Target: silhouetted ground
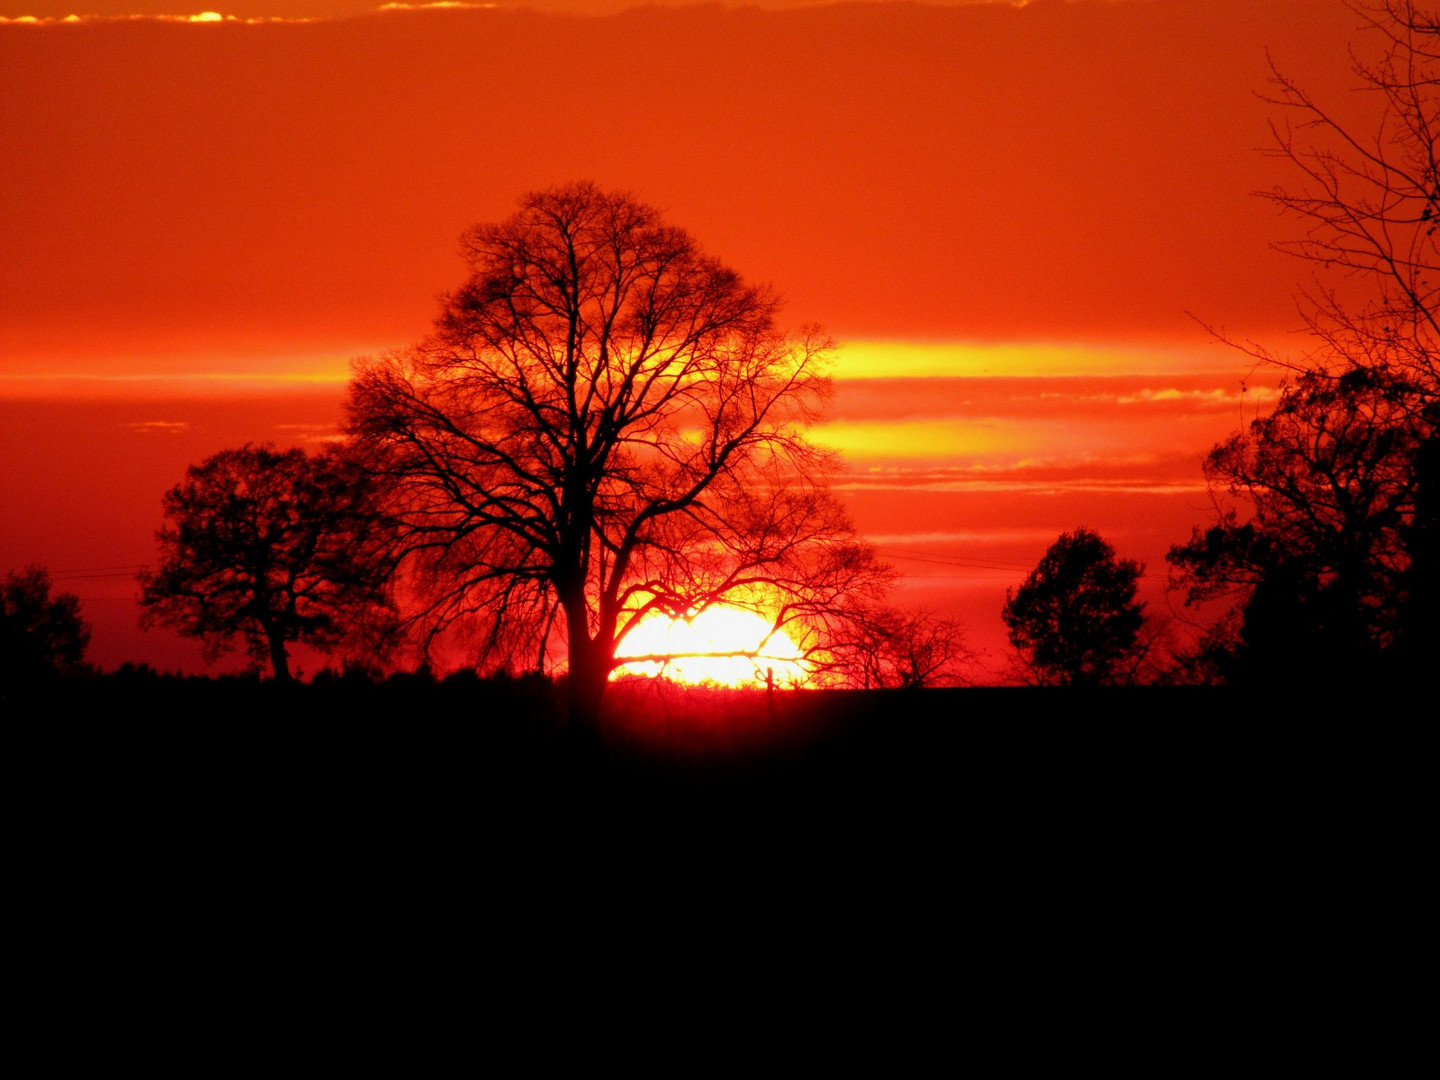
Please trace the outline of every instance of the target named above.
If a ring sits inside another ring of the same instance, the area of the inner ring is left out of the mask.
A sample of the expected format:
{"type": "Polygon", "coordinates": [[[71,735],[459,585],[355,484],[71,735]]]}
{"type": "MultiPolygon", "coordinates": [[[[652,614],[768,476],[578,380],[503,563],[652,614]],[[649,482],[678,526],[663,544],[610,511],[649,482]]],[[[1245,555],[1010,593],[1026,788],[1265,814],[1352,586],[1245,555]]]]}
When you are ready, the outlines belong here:
{"type": "Polygon", "coordinates": [[[1110,1019],[1077,1025],[1068,1036],[1111,1058],[1140,1028],[1206,1061],[1214,1030],[1304,1041],[1282,1011],[1333,1008],[1335,985],[1373,979],[1368,958],[1410,948],[1402,904],[1421,891],[1430,784],[1422,720],[1387,707],[1352,713],[1324,695],[1270,702],[1213,689],[1149,689],[1085,693],[1015,689],[779,694],[717,694],[618,687],[600,742],[565,736],[550,687],[416,679],[282,688],[247,680],[161,680],[133,673],[4,703],[7,712],[12,926],[42,948],[41,981],[54,994],[130,1001],[138,977],[173,988],[166,1007],[204,1027],[214,999],[186,987],[234,986],[272,1012],[309,1018],[317,979],[411,997],[446,1016],[472,1010],[481,990],[550,1017],[555,997],[604,1001],[643,1028],[656,1005],[682,1014],[696,987],[711,987],[706,1026],[717,1018],[714,986],[745,986],[725,1007],[778,1018],[812,997],[848,1018],[833,1047],[890,1001],[931,1035],[966,1021],[1017,1025],[1014,1038],[1034,1038],[1033,1019],[1092,1006],[1110,1019]],[[645,986],[618,1000],[621,974],[645,986]]]}
{"type": "Polygon", "coordinates": [[[1084,692],[1027,688],[816,692],[706,691],[639,683],[615,687],[600,734],[566,731],[558,691],[546,684],[393,678],[378,685],[344,679],[287,688],[247,679],[174,679],[132,674],[55,687],[33,704],[7,703],[34,814],[104,829],[125,821],[156,834],[269,828],[284,845],[288,831],[371,823],[377,839],[407,831],[416,847],[439,841],[464,847],[481,835],[524,837],[529,830],[568,837],[682,834],[746,837],[760,849],[782,843],[785,828],[800,828],[816,844],[886,829],[896,838],[962,844],[1017,831],[1054,838],[1073,830],[1097,840],[1145,833],[1158,846],[1211,827],[1257,830],[1239,840],[1258,851],[1257,835],[1291,820],[1344,819],[1348,800],[1403,798],[1413,758],[1407,751],[1417,720],[1374,701],[1359,708],[1320,694],[1265,700],[1216,688],[1140,688],[1084,692]]]}
{"type": "MultiPolygon", "coordinates": [[[[1387,708],[1348,712],[1324,695],[1268,702],[1223,691],[1155,689],[1084,694],[1024,689],[780,695],[772,717],[763,694],[617,693],[602,743],[580,744],[556,730],[557,704],[545,687],[417,680],[279,688],[253,681],[159,680],[134,674],[7,701],[7,892],[25,999],[83,1022],[107,1054],[160,1054],[183,1031],[213,1055],[267,1032],[313,1031],[327,1008],[352,1018],[336,1039],[367,1054],[398,1009],[421,1015],[423,1031],[485,1031],[538,1020],[548,1038],[569,1040],[571,1015],[624,1018],[607,1036],[648,1044],[660,1030],[682,1033],[688,1061],[708,1042],[774,1032],[849,1059],[858,1044],[883,1045],[887,1064],[926,1047],[925,1064],[978,1047],[1024,1059],[1042,1050],[1146,1065],[1178,1057],[1229,1068],[1240,1054],[1292,1061],[1309,1046],[1339,1061],[1368,1001],[1389,1030],[1418,1029],[1423,996],[1385,994],[1384,959],[1411,956],[1430,839],[1428,721],[1387,708]]],[[[1355,1065],[1378,1052],[1365,1037],[1355,1065]]]]}

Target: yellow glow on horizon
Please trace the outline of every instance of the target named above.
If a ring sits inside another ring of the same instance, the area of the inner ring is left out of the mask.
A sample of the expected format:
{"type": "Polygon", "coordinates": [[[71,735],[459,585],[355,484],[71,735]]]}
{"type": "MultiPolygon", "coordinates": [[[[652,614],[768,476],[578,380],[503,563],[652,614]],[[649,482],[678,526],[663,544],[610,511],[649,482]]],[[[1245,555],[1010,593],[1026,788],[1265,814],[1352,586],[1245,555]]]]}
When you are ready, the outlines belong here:
{"type": "MultiPolygon", "coordinates": [[[[1015,377],[1207,374],[1226,369],[1224,351],[1179,345],[1136,346],[1127,344],[923,342],[856,340],[840,343],[830,374],[837,380],[1015,377]]],[[[337,342],[332,348],[282,353],[251,352],[232,347],[195,355],[164,350],[147,354],[110,356],[105,369],[42,353],[8,356],[0,381],[0,398],[16,383],[88,382],[94,389],[111,382],[155,381],[168,383],[253,381],[259,384],[305,382],[348,382],[355,358],[379,356],[401,343],[376,340],[337,342]]],[[[228,22],[234,18],[209,12],[185,19],[228,22]]],[[[1231,351],[1232,366],[1243,371],[1252,366],[1231,351]]]]}
{"type": "Polygon", "coordinates": [[[1124,344],[913,342],[857,340],[840,344],[832,373],[835,379],[874,379],[1115,375],[1199,372],[1215,369],[1215,353],[1176,345],[1139,346],[1124,344]]]}
{"type": "Polygon", "coordinates": [[[772,631],[771,623],[756,613],[732,607],[711,607],[684,621],[658,615],[644,619],[621,644],[619,657],[673,657],[667,660],[639,661],[620,665],[612,677],[630,675],[663,676],[679,683],[733,686],[764,684],[767,668],[778,683],[802,683],[810,674],[797,646],[783,631],[772,631]]]}
{"type": "Polygon", "coordinates": [[[62,374],[47,374],[28,372],[0,373],[0,400],[47,400],[81,398],[130,398],[144,396],[216,397],[295,390],[343,389],[351,377],[348,366],[324,363],[320,366],[297,367],[291,370],[183,372],[141,371],[123,374],[101,374],[85,372],[62,374]]]}
{"type": "Polygon", "coordinates": [[[808,436],[817,444],[837,450],[845,457],[867,460],[881,459],[927,460],[983,457],[1000,453],[1014,453],[1029,445],[1024,433],[1016,430],[1013,425],[962,423],[946,418],[887,421],[841,421],[817,424],[809,429],[808,436]]]}
{"type": "MultiPolygon", "coordinates": [[[[1222,354],[1197,347],[1038,343],[893,342],[862,340],[840,344],[831,374],[839,381],[891,379],[1037,377],[1193,374],[1212,375],[1226,367],[1222,354]]],[[[374,342],[357,342],[343,352],[317,353],[189,357],[169,356],[122,358],[131,370],[123,374],[70,365],[63,360],[43,357],[7,358],[8,371],[0,373],[0,398],[67,397],[90,394],[130,396],[141,388],[183,392],[226,392],[230,389],[279,390],[296,386],[345,385],[351,376],[354,357],[380,355],[389,346],[374,342]]],[[[952,432],[944,440],[947,446],[955,439],[952,432]]]]}

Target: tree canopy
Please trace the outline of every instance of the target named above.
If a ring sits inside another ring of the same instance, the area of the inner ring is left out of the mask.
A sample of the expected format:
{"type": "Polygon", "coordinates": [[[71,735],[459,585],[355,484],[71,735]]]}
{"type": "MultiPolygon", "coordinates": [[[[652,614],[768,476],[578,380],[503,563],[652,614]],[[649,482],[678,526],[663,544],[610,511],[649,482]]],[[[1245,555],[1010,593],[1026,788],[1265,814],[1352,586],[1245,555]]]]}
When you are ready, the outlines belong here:
{"type": "Polygon", "coordinates": [[[81,616],[79,598],[69,593],[53,593],[49,572],[40,565],[30,565],[23,571],[8,571],[0,589],[0,693],[7,686],[38,681],[78,672],[84,668],[84,655],[92,632],[81,616]]]}
{"type": "Polygon", "coordinates": [[[269,663],[277,680],[291,679],[287,645],[299,642],[324,650],[362,638],[364,630],[382,628],[389,618],[389,526],[376,512],[367,476],[337,455],[250,444],[213,455],[187,471],[186,478],[163,497],[166,524],[157,535],[163,556],[158,568],[141,572],[143,626],[165,625],[200,639],[210,660],[225,654],[242,638],[253,660],[269,663]]]}
{"type": "Polygon", "coordinates": [[[1400,630],[1399,598],[1411,560],[1410,532],[1419,486],[1416,457],[1426,434],[1423,423],[1392,384],[1378,382],[1372,370],[1355,368],[1341,378],[1308,373],[1287,389],[1274,411],[1214,448],[1204,462],[1210,485],[1247,508],[1245,516],[1228,508],[1214,525],[1195,529],[1190,542],[1171,548],[1172,582],[1192,605],[1234,595],[1239,604],[1239,623],[1216,659],[1229,682],[1304,677],[1363,678],[1400,630]]]}
{"type": "Polygon", "coordinates": [[[1118,560],[1111,545],[1092,530],[1082,528],[1060,535],[1019,587],[1008,591],[1002,614],[1012,644],[1028,657],[1029,666],[1040,682],[1071,686],[1088,686],[1113,682],[1129,674],[1124,663],[1134,655],[1144,621],[1144,605],[1135,598],[1143,566],[1133,560],[1118,560]]]}
{"type": "Polygon", "coordinates": [[[779,300],[768,288],[752,286],[634,196],[579,183],[526,194],[511,217],[471,227],[461,241],[470,276],[443,303],[433,333],[412,347],[356,365],[347,408],[354,453],[388,493],[392,515],[402,524],[409,579],[431,634],[459,624],[473,629],[481,662],[535,666],[562,650],[574,716],[596,716],[618,644],[639,621],[658,612],[681,617],[721,602],[759,611],[808,650],[821,649],[826,620],[842,597],[883,585],[886,576],[825,486],[834,461],[803,436],[829,392],[825,366],[833,344],[813,327],[790,333],[777,324],[779,300]]]}

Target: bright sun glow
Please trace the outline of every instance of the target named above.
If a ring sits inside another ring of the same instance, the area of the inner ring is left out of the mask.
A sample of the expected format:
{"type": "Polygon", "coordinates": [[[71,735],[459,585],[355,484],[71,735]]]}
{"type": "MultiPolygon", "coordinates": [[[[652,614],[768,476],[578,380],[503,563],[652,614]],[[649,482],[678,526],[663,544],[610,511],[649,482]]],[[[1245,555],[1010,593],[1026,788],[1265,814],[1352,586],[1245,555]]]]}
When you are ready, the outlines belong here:
{"type": "Polygon", "coordinates": [[[782,631],[772,632],[770,622],[753,612],[727,607],[711,607],[686,621],[657,615],[642,622],[621,644],[619,657],[668,656],[674,659],[627,663],[616,669],[615,675],[661,675],[677,682],[734,686],[765,684],[767,669],[771,671],[777,685],[802,682],[809,672],[795,643],[782,631]]]}

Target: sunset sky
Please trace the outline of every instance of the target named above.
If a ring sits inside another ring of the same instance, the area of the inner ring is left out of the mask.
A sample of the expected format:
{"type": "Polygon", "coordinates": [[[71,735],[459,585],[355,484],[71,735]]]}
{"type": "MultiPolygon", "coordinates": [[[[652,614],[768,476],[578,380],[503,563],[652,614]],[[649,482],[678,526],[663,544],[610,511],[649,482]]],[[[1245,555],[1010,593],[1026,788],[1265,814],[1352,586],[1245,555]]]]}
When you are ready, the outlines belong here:
{"type": "Polygon", "coordinates": [[[1060,532],[1087,525],[1148,566],[1145,599],[1164,612],[1165,551],[1210,515],[1199,461],[1207,449],[1267,402],[1269,383],[1205,327],[1293,354],[1305,349],[1294,299],[1309,270],[1271,247],[1299,230],[1256,193],[1297,178],[1269,155],[1268,60],[1344,112],[1359,111],[1346,47],[1367,41],[1342,0],[1078,0],[704,4],[547,0],[430,9],[347,0],[215,0],[218,18],[156,0],[0,0],[0,571],[41,562],[95,626],[89,659],[107,668],[128,660],[198,670],[198,650],[168,633],[138,631],[134,572],[155,559],[161,497],[192,462],[250,440],[302,444],[334,434],[350,360],[416,341],[464,272],[456,241],[467,225],[509,215],[520,193],[582,178],[636,193],[749,279],[776,286],[793,323],[817,322],[842,343],[834,405],[814,437],[843,450],[849,470],[836,481],[860,529],[907,578],[896,600],[960,615],[997,672],[1006,652],[999,606],[1060,532]]]}

